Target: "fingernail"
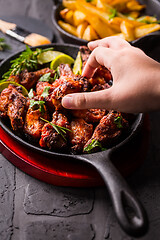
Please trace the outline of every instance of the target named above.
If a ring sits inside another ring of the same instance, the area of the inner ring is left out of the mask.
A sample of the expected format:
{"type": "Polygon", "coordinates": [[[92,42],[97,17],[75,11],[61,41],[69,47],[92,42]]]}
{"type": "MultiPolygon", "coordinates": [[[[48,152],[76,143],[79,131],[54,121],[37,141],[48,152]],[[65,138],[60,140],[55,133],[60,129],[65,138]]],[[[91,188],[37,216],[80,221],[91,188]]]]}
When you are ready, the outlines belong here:
{"type": "Polygon", "coordinates": [[[72,108],[73,103],[73,99],[72,96],[65,96],[64,98],[63,96],[62,103],[63,107],[66,108],[72,108]]]}

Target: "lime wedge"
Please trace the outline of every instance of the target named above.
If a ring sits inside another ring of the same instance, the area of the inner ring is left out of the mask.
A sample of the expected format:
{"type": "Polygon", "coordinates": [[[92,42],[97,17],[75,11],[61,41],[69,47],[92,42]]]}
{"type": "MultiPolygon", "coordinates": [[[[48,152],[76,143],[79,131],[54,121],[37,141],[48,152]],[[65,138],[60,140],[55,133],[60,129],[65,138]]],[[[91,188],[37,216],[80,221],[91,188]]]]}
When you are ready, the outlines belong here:
{"type": "Polygon", "coordinates": [[[80,75],[82,74],[82,60],[80,51],[79,51],[76,58],[75,63],[74,61],[73,72],[76,76],[77,74],[80,75]]]}
{"type": "Polygon", "coordinates": [[[63,54],[62,52],[56,51],[52,51],[51,50],[44,52],[40,53],[37,57],[38,63],[42,65],[43,64],[50,62],[56,58],[58,56],[63,54]]]}
{"type": "Polygon", "coordinates": [[[4,81],[6,82],[1,82],[0,85],[0,93],[6,88],[7,88],[9,84],[11,84],[15,86],[20,86],[22,89],[22,93],[26,98],[28,96],[28,92],[26,88],[23,86],[15,82],[11,81],[4,81]]]}
{"type": "Polygon", "coordinates": [[[52,69],[56,70],[56,69],[61,63],[68,64],[70,65],[74,63],[74,59],[68,55],[66,54],[61,55],[58,56],[51,62],[50,67],[52,69]]]}

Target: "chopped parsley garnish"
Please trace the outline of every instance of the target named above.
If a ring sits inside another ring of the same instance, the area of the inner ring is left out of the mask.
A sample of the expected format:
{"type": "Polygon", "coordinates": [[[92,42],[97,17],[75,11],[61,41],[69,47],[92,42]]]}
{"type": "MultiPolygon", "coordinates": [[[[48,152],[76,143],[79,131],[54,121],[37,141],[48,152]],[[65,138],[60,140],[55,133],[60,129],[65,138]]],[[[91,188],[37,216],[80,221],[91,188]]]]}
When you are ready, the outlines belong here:
{"type": "Polygon", "coordinates": [[[117,16],[117,10],[113,8],[114,9],[110,9],[110,13],[111,13],[109,16],[109,20],[110,20],[117,16]]]}
{"type": "Polygon", "coordinates": [[[59,79],[60,75],[59,67],[57,67],[57,68],[54,75],[53,80],[56,81],[54,80],[59,79]]]}
{"type": "Polygon", "coordinates": [[[92,2],[94,0],[86,0],[86,2],[92,2]]]}
{"type": "Polygon", "coordinates": [[[51,72],[47,73],[40,77],[39,81],[42,82],[50,82],[51,78],[50,75],[52,74],[50,73],[51,72]]]}
{"type": "Polygon", "coordinates": [[[16,75],[20,74],[23,70],[27,69],[29,71],[35,70],[34,71],[38,68],[39,63],[38,62],[37,56],[41,53],[45,51],[47,51],[51,50],[51,48],[45,49],[40,49],[38,48],[34,51],[33,51],[27,46],[26,45],[26,50],[21,53],[19,57],[11,61],[12,64],[11,67],[8,72],[6,72],[3,76],[4,79],[8,79],[10,75],[16,75]]]}
{"type": "Polygon", "coordinates": [[[94,152],[91,150],[93,150],[97,147],[100,148],[101,152],[102,151],[106,150],[106,148],[103,148],[100,142],[94,139],[93,139],[91,143],[89,144],[87,144],[89,145],[84,148],[84,152],[90,153],[94,152]]]}
{"type": "Polygon", "coordinates": [[[46,97],[50,94],[49,93],[50,86],[46,86],[44,89],[42,94],[40,95],[45,98],[46,97]]]}
{"type": "Polygon", "coordinates": [[[48,120],[41,118],[42,120],[50,124],[58,134],[60,134],[65,141],[67,141],[64,135],[62,134],[66,134],[66,131],[68,131],[72,132],[70,129],[63,127],[57,125],[52,123],[53,122],[49,122],[48,120]]]}
{"type": "Polygon", "coordinates": [[[3,51],[11,48],[6,42],[4,38],[0,38],[0,51],[3,51]]]}
{"type": "Polygon", "coordinates": [[[36,109],[34,110],[39,109],[39,111],[43,114],[45,112],[44,105],[45,102],[44,101],[40,101],[30,100],[30,106],[28,107],[33,108],[34,108],[36,109]]]}
{"type": "Polygon", "coordinates": [[[122,128],[123,127],[122,124],[122,116],[117,116],[119,117],[115,118],[114,122],[118,128],[122,128]]]}
{"type": "Polygon", "coordinates": [[[34,97],[33,88],[31,88],[28,94],[28,97],[31,99],[34,97]]]}

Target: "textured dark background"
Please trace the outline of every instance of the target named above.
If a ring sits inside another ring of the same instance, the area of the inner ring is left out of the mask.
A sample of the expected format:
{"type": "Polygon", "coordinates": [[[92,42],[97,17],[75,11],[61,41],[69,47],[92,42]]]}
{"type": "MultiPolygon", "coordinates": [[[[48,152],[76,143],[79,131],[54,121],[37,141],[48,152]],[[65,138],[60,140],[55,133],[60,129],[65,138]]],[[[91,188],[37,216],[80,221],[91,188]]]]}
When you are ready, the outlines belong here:
{"type": "MultiPolygon", "coordinates": [[[[130,240],[136,239],[127,236],[120,228],[115,218],[108,195],[104,187],[78,189],[74,188],[56,187],[39,181],[27,175],[16,168],[11,164],[0,154],[0,240],[51,240],[55,239],[60,240],[102,240],[106,239],[113,240],[130,240]]],[[[127,180],[132,189],[133,189],[145,207],[149,218],[150,228],[146,236],[138,239],[143,240],[160,240],[160,112],[149,114],[151,124],[150,143],[146,160],[143,165],[132,174],[127,180]]],[[[38,19],[52,29],[51,13],[53,4],[53,0],[0,0],[0,16],[6,16],[19,15],[38,19]]],[[[22,47],[17,43],[15,43],[15,49],[22,47]]],[[[59,40],[58,36],[55,41],[59,40]]]]}

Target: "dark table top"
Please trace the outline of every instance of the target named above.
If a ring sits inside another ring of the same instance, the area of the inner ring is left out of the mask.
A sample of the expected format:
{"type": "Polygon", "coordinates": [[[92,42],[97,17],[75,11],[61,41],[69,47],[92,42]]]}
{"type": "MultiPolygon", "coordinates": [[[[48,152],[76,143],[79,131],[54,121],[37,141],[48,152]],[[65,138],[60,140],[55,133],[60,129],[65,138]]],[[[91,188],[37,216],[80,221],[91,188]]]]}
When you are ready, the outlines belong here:
{"type": "MultiPolygon", "coordinates": [[[[0,155],[0,239],[3,240],[9,239],[14,240],[50,240],[54,239],[61,240],[93,240],[91,239],[100,240],[106,239],[113,240],[131,240],[136,239],[128,236],[122,231],[117,222],[112,208],[108,193],[105,187],[80,188],[64,187],[58,187],[44,183],[29,176],[13,166],[1,153],[0,155]]],[[[147,156],[143,164],[132,174],[126,180],[143,204],[147,212],[149,220],[149,231],[144,237],[138,238],[141,240],[160,240],[160,160],[160,112],[149,113],[150,125],[150,142],[147,151],[147,156]]],[[[47,19],[53,2],[50,0],[45,1],[41,0],[30,1],[24,0],[21,15],[32,17],[42,20],[50,27],[52,27],[51,20],[47,19]]],[[[0,1],[0,15],[6,15],[8,10],[9,5],[10,9],[9,15],[16,14],[16,8],[23,2],[19,0],[0,1]]],[[[56,32],[56,41],[61,41],[56,32]]]]}

